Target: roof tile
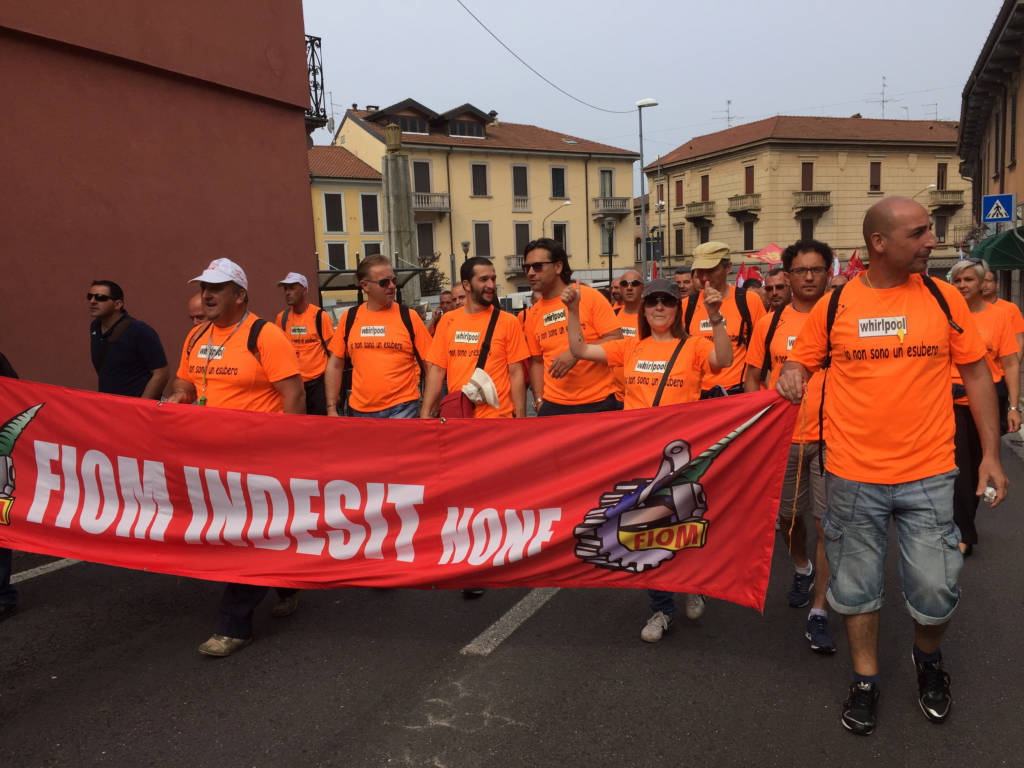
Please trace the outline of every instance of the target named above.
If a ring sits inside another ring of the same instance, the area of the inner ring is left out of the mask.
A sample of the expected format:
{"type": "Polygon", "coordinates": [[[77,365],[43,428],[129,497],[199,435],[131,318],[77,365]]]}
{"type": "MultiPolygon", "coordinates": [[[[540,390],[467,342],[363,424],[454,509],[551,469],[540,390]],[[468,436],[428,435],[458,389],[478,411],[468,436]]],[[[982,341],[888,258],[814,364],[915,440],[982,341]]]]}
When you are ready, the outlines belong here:
{"type": "Polygon", "coordinates": [[[342,146],[316,146],[308,149],[308,164],[310,174],[315,177],[358,179],[381,180],[381,174],[342,146]]]}

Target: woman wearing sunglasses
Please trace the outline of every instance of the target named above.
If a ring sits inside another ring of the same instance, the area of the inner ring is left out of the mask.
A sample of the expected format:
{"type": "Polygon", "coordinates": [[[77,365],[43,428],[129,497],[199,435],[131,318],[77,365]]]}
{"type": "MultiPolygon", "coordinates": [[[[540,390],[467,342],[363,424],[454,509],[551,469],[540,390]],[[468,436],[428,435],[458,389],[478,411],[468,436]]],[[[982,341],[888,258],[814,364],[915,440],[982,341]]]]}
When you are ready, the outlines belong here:
{"type": "MultiPolygon", "coordinates": [[[[1009,398],[1009,411],[1000,417],[1005,431],[1013,432],[1019,430],[1021,423],[1019,407],[1019,359],[1017,341],[1008,317],[986,301],[980,291],[988,268],[987,262],[977,259],[959,261],[950,271],[950,281],[961,292],[972,314],[972,318],[986,346],[986,359],[996,385],[1004,379],[1009,398]]],[[[976,491],[979,482],[978,469],[981,456],[980,438],[969,407],[965,389],[957,365],[952,365],[955,426],[955,461],[960,470],[954,485],[954,520],[961,533],[960,549],[965,557],[970,556],[978,538],[975,521],[978,499],[976,491]]]]}
{"type": "MultiPolygon", "coordinates": [[[[654,279],[644,289],[636,337],[608,341],[602,344],[586,344],[581,333],[578,292],[570,285],[562,292],[562,299],[568,310],[567,324],[570,349],[575,358],[625,368],[624,410],[699,401],[704,377],[732,364],[732,347],[721,312],[722,294],[708,284],[702,294],[713,329],[713,341],[699,336],[688,336],[682,326],[681,298],[678,286],[670,280],[654,279]]],[[[671,624],[675,607],[672,593],[649,589],[651,614],[641,633],[641,639],[647,642],[658,642],[671,624]]],[[[694,621],[704,613],[705,601],[703,595],[686,595],[686,616],[694,621]]]]}

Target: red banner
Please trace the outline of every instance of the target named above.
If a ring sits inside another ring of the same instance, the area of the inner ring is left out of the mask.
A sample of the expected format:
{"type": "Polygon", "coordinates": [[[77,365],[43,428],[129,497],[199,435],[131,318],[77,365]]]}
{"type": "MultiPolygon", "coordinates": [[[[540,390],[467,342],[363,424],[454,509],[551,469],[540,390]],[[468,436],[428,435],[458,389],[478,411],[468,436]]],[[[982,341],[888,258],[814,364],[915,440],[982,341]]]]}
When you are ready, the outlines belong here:
{"type": "Polygon", "coordinates": [[[197,578],[305,588],[352,586],[437,588],[536,586],[649,588],[698,593],[761,609],[767,587],[781,481],[796,410],[771,391],[648,410],[523,420],[371,420],[261,414],[142,401],[0,378],[0,546],[197,578]]]}

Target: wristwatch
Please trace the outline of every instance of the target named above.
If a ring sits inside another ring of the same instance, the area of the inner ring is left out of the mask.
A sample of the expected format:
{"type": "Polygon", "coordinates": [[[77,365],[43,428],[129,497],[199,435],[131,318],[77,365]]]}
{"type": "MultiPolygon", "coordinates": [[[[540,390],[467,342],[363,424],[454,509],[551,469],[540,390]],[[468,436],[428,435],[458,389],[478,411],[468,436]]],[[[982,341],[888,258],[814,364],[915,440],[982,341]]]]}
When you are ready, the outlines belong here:
{"type": "Polygon", "coordinates": [[[1009,406],[1008,410],[1013,411],[1018,411],[1020,410],[1019,407],[1015,406],[1009,406]]]}

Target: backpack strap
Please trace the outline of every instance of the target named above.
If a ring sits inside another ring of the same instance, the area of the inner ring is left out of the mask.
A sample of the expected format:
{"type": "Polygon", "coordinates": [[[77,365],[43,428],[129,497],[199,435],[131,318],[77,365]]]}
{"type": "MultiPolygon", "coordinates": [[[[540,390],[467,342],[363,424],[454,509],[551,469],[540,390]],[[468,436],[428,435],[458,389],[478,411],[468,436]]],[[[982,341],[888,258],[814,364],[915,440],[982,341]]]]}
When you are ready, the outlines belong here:
{"type": "Polygon", "coordinates": [[[832,357],[831,333],[835,322],[843,285],[832,289],[827,308],[826,319],[826,354],[820,366],[825,373],[822,378],[821,395],[819,404],[818,425],[819,438],[818,443],[818,456],[820,472],[823,477],[825,472],[822,454],[822,447],[824,443],[823,432],[825,388],[827,377],[827,372],[831,365],[832,357]]]}
{"type": "Polygon", "coordinates": [[[325,354],[327,354],[328,350],[323,331],[323,317],[325,313],[323,309],[318,308],[315,318],[315,323],[318,336],[322,347],[325,354]]]}
{"type": "Polygon", "coordinates": [[[772,365],[770,349],[780,318],[785,306],[785,305],[775,308],[764,342],[764,358],[759,377],[761,382],[765,382],[772,365]]]}
{"type": "Polygon", "coordinates": [[[210,328],[212,321],[208,321],[205,325],[201,326],[198,330],[192,332],[187,345],[185,357],[187,359],[203,334],[210,328]]]}
{"type": "Polygon", "coordinates": [[[752,321],[748,301],[748,293],[746,288],[742,287],[738,287],[734,289],[737,307],[741,317],[741,322],[738,334],[739,343],[745,347],[748,347],[752,332],[752,321]]]}
{"type": "Polygon", "coordinates": [[[691,333],[690,326],[697,306],[698,294],[694,293],[688,296],[683,325],[685,331],[689,336],[691,333]]]}
{"type": "Polygon", "coordinates": [[[492,312],[476,364],[476,368],[482,369],[485,367],[498,317],[501,310],[497,307],[493,307],[492,312]]]}
{"type": "Polygon", "coordinates": [[[415,334],[411,318],[411,313],[408,306],[399,303],[399,309],[400,315],[409,335],[414,356],[421,373],[424,367],[423,362],[416,347],[415,338],[415,334]]]}
{"type": "Polygon", "coordinates": [[[619,315],[623,307],[622,306],[618,306],[613,308],[613,312],[615,315],[619,315]]]}
{"type": "Polygon", "coordinates": [[[659,406],[669,376],[677,358],[682,348],[688,337],[684,335],[682,338],[680,338],[667,363],[664,371],[651,407],[655,407],[659,406]]]}
{"type": "Polygon", "coordinates": [[[962,334],[963,330],[952,318],[950,309],[947,301],[935,282],[929,275],[923,272],[921,276],[924,284],[936,300],[946,317],[948,324],[958,333],[962,334]]]}
{"type": "Polygon", "coordinates": [[[290,311],[290,307],[286,307],[286,308],[282,314],[281,322],[280,324],[282,329],[287,333],[287,324],[290,311]]]}
{"type": "Polygon", "coordinates": [[[262,366],[262,363],[258,347],[258,338],[262,329],[268,322],[261,318],[257,318],[254,322],[249,331],[247,343],[247,349],[256,359],[262,366]]]}

